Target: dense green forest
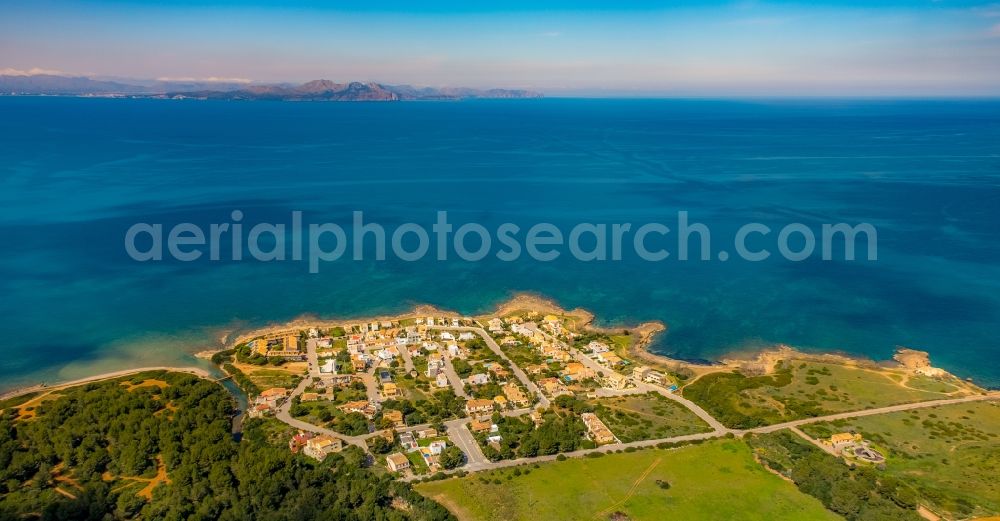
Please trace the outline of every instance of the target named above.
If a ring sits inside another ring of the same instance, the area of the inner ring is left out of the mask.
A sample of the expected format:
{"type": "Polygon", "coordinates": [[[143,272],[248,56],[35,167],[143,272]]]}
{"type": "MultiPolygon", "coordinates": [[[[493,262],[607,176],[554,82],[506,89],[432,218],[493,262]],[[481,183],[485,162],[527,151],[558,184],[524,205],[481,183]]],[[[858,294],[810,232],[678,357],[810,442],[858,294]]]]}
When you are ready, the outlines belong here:
{"type": "Polygon", "coordinates": [[[258,421],[247,421],[242,442],[234,441],[229,429],[233,400],[220,385],[186,374],[157,372],[56,391],[48,399],[21,409],[6,403],[0,419],[0,519],[223,519],[240,520],[257,519],[432,520],[453,518],[443,507],[413,492],[409,486],[363,468],[364,454],[354,448],[332,456],[321,464],[289,452],[287,448],[269,444],[258,421]]]}

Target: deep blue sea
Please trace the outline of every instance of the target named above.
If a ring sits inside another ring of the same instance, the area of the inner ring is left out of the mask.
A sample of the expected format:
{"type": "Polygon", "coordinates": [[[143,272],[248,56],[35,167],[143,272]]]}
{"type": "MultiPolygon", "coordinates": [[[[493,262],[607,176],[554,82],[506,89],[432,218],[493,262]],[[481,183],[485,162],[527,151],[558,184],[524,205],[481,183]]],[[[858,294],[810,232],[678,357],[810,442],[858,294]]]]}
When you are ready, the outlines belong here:
{"type": "Polygon", "coordinates": [[[423,302],[469,313],[487,310],[516,292],[529,291],[594,311],[605,325],[660,319],[670,326],[653,349],[678,358],[707,359],[778,342],[820,351],[836,350],[885,360],[898,345],[929,351],[935,364],[988,385],[1000,385],[1000,101],[873,101],[523,100],[371,104],[225,102],[21,97],[0,97],[0,328],[0,388],[81,376],[91,372],[131,366],[193,363],[190,353],[212,346],[222,332],[311,313],[331,318],[401,311],[423,302]],[[567,230],[576,223],[675,222],[678,210],[709,227],[720,248],[744,222],[761,222],[776,229],[796,221],[818,230],[822,223],[871,222],[878,230],[878,261],[788,261],[774,256],[766,261],[644,261],[628,255],[623,261],[582,262],[565,255],[552,262],[434,260],[336,261],[311,275],[303,262],[135,262],[124,252],[124,232],[135,223],[229,223],[232,210],[243,211],[245,223],[287,223],[293,210],[303,211],[307,222],[349,223],[355,209],[389,228],[408,221],[430,225],[442,209],[454,224],[553,223],[567,230]]]}

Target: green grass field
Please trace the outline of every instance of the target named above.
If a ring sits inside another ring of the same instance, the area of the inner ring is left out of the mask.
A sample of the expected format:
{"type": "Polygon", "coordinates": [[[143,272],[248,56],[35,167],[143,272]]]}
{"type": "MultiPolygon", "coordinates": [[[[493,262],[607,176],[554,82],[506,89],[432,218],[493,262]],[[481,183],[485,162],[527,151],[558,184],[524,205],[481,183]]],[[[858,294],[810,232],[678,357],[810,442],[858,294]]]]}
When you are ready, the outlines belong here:
{"type": "Polygon", "coordinates": [[[650,439],[656,439],[710,431],[710,427],[686,407],[655,392],[651,393],[607,398],[601,398],[589,401],[595,406],[595,412],[622,442],[627,442],[650,439]]]}
{"type": "Polygon", "coordinates": [[[860,433],[887,454],[886,472],[912,484],[935,512],[958,518],[1000,514],[1000,443],[1000,404],[994,401],[952,405],[803,426],[804,431],[817,438],[827,437],[834,432],[852,431],[860,433]]]}
{"type": "Polygon", "coordinates": [[[290,389],[296,387],[302,379],[301,375],[293,374],[283,369],[259,369],[250,374],[249,377],[257,386],[263,389],[278,387],[290,389]]]}
{"type": "Polygon", "coordinates": [[[740,440],[717,440],[670,450],[652,449],[593,458],[575,458],[564,461],[474,474],[466,477],[420,484],[415,487],[419,492],[442,503],[464,521],[495,520],[608,520],[614,512],[623,512],[633,520],[659,520],[674,519],[701,520],[735,519],[748,520],[808,520],[839,519],[816,500],[799,492],[795,486],[768,472],[755,462],[748,447],[740,440]]]}
{"type": "Polygon", "coordinates": [[[791,398],[798,400],[818,401],[822,409],[830,413],[842,412],[911,402],[947,398],[943,393],[955,390],[953,386],[942,383],[932,388],[931,383],[937,383],[925,376],[926,381],[921,381],[927,389],[916,389],[903,386],[887,376],[886,372],[842,365],[808,362],[800,362],[792,365],[793,378],[789,385],[781,388],[766,389],[764,394],[780,402],[784,402],[791,398]]]}
{"type": "Polygon", "coordinates": [[[913,377],[904,384],[902,375],[881,370],[818,362],[788,361],[783,370],[768,376],[746,377],[740,374],[720,373],[707,375],[683,389],[684,396],[696,402],[728,426],[745,428],[771,424],[803,418],[879,407],[891,405],[953,397],[950,393],[958,389],[954,384],[925,377],[913,377]]]}

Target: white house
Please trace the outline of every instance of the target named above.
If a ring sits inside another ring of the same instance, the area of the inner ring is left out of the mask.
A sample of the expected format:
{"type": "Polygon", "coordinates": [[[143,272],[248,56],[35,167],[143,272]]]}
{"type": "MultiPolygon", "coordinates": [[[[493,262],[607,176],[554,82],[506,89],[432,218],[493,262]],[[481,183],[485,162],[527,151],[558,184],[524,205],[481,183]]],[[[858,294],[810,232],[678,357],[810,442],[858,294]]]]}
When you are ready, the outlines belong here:
{"type": "Polygon", "coordinates": [[[522,324],[515,324],[511,326],[511,331],[518,334],[525,336],[532,336],[534,333],[534,331],[528,327],[522,324]]]}
{"type": "Polygon", "coordinates": [[[412,432],[405,432],[400,434],[399,438],[399,442],[402,448],[408,452],[410,452],[419,448],[417,441],[416,441],[412,432]]]}
{"type": "Polygon", "coordinates": [[[491,333],[498,333],[503,331],[503,324],[501,319],[498,318],[494,318],[488,321],[488,328],[491,333]]]}
{"type": "Polygon", "coordinates": [[[609,345],[605,343],[597,341],[592,341],[586,346],[590,351],[595,354],[608,352],[610,349],[609,345]]]}
{"type": "Polygon", "coordinates": [[[466,331],[459,334],[458,340],[462,341],[466,341],[474,339],[477,336],[473,333],[468,331],[466,331]]]}
{"type": "Polygon", "coordinates": [[[436,441],[429,443],[428,447],[433,455],[440,455],[443,449],[447,447],[447,443],[442,440],[438,440],[440,441],[436,441]]]}
{"type": "Polygon", "coordinates": [[[468,379],[468,383],[472,385],[484,385],[489,383],[489,378],[487,374],[481,373],[471,375],[468,379]]]}

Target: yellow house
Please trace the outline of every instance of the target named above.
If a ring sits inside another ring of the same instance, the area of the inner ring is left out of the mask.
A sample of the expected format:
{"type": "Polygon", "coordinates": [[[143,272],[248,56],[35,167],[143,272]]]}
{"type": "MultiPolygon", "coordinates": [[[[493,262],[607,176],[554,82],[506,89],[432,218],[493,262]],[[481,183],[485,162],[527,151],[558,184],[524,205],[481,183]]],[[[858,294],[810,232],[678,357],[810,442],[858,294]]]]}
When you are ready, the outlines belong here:
{"type": "Polygon", "coordinates": [[[321,461],[328,455],[334,452],[338,452],[342,450],[343,444],[342,440],[326,435],[321,435],[307,441],[302,453],[321,461]]]}
{"type": "Polygon", "coordinates": [[[391,382],[383,384],[382,394],[387,398],[395,398],[400,396],[401,394],[396,384],[391,382]]]}
{"type": "Polygon", "coordinates": [[[822,440],[829,445],[835,446],[847,443],[861,442],[862,438],[860,434],[854,434],[846,432],[833,434],[828,440],[822,440]]]}
{"type": "Polygon", "coordinates": [[[491,400],[473,399],[466,402],[465,408],[468,415],[491,413],[493,412],[494,402],[491,400]]]}
{"type": "Polygon", "coordinates": [[[492,424],[490,421],[486,420],[473,419],[470,423],[470,430],[477,433],[482,432],[487,432],[491,430],[492,424]]]}
{"type": "Polygon", "coordinates": [[[386,464],[388,469],[392,472],[399,472],[410,467],[409,461],[405,455],[401,453],[393,453],[386,457],[386,464]]]}
{"type": "Polygon", "coordinates": [[[509,401],[518,407],[522,407],[528,405],[530,401],[517,385],[512,383],[503,386],[503,392],[508,401],[509,401]]]}
{"type": "Polygon", "coordinates": [[[276,388],[270,388],[261,392],[259,395],[259,397],[265,400],[276,400],[281,398],[285,398],[288,394],[288,390],[287,389],[275,387],[276,388]]]}
{"type": "Polygon", "coordinates": [[[392,423],[394,427],[405,427],[405,423],[403,414],[400,410],[386,409],[383,412],[383,418],[387,420],[392,423]]]}
{"type": "Polygon", "coordinates": [[[572,380],[582,380],[594,377],[594,372],[579,362],[574,362],[567,364],[563,371],[564,376],[569,376],[572,380]]]}
{"type": "Polygon", "coordinates": [[[270,334],[258,339],[253,342],[253,350],[258,354],[265,356],[291,356],[298,355],[300,351],[298,334],[293,332],[280,332],[270,334]]]}
{"type": "Polygon", "coordinates": [[[612,353],[605,353],[597,356],[604,361],[608,366],[613,367],[623,364],[623,360],[616,354],[612,353]]]}

